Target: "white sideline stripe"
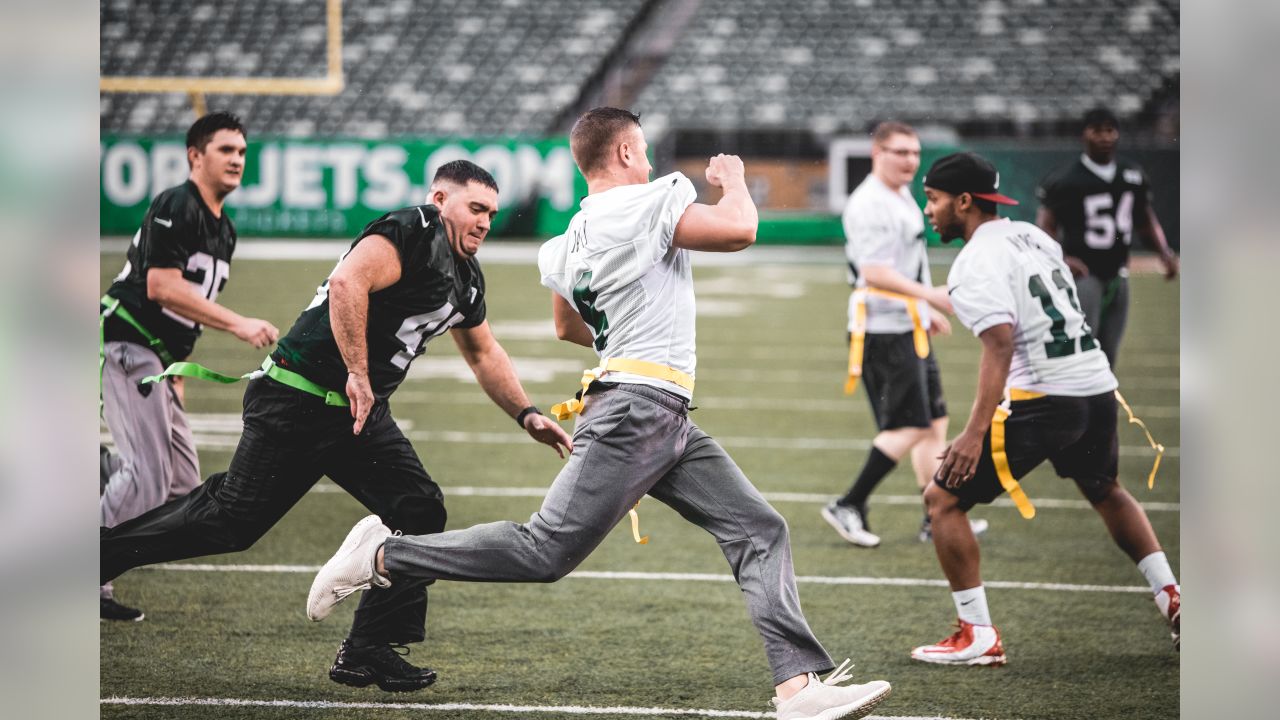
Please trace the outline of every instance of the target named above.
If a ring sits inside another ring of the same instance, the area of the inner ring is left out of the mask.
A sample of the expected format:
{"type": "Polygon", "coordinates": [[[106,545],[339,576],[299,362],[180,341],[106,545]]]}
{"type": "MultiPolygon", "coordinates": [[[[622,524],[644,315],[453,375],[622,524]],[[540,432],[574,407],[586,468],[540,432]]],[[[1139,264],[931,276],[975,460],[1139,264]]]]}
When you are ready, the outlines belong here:
{"type": "MultiPolygon", "coordinates": [[[[99,700],[101,705],[146,706],[204,706],[318,709],[355,709],[433,711],[470,711],[516,713],[556,713],[586,715],[689,716],[723,718],[772,718],[774,713],[725,710],[620,706],[610,707],[576,706],[524,706],[504,704],[444,703],[435,704],[421,703],[394,703],[337,701],[259,700],[232,698],[157,697],[142,698],[113,696],[99,700]]],[[[963,720],[942,716],[893,716],[871,715],[868,720],[963,720]]]]}
{"type": "MultiPolygon", "coordinates": [[[[865,412],[865,402],[860,397],[836,399],[830,397],[807,399],[790,396],[782,398],[707,396],[699,395],[694,402],[695,408],[711,410],[755,410],[819,412],[830,412],[846,414],[861,414],[865,412]]],[[[425,404],[437,406],[450,405],[492,405],[492,401],[481,392],[463,393],[436,392],[400,389],[392,397],[392,405],[425,404]]],[[[1130,403],[1138,417],[1163,419],[1180,418],[1180,407],[1175,405],[1141,405],[1130,403]]]]}
{"type": "MultiPolygon", "coordinates": [[[[871,449],[871,439],[859,438],[788,438],[764,437],[712,436],[720,445],[727,448],[820,451],[865,451],[871,449]]],[[[410,440],[429,442],[488,444],[528,444],[530,440],[527,434],[512,432],[424,431],[414,431],[406,434],[410,440]]],[[[1120,455],[1125,456],[1154,457],[1154,451],[1148,446],[1126,445],[1120,447],[1120,455]]],[[[1180,454],[1180,447],[1166,447],[1164,458],[1177,458],[1180,454]]]]}
{"type": "MultiPolygon", "coordinates": [[[[443,488],[446,497],[545,497],[547,489],[538,487],[507,487],[447,486],[443,488]]],[[[813,504],[826,504],[834,497],[829,494],[782,492],[762,492],[763,497],[770,502],[791,502],[813,504]]],[[[1038,508],[1089,510],[1093,507],[1086,500],[1045,498],[1036,498],[1032,503],[1038,508]]],[[[917,506],[921,504],[919,495],[873,495],[869,500],[873,504],[917,506]]],[[[1140,502],[1146,511],[1180,512],[1180,504],[1165,502],[1140,502]]],[[[310,492],[323,494],[330,493],[346,493],[340,486],[330,483],[320,483],[312,487],[310,492]]],[[[1001,497],[990,504],[997,507],[1015,507],[1010,499],[1001,497]]]]}
{"type": "MultiPolygon", "coordinates": [[[[871,440],[863,438],[790,438],[718,436],[713,438],[725,448],[809,451],[868,451],[871,447],[871,440]]],[[[405,432],[410,441],[458,444],[500,445],[525,445],[532,442],[526,433],[505,432],[428,431],[405,432]]],[[[193,438],[197,447],[207,450],[235,450],[239,439],[238,430],[233,433],[201,432],[193,428],[193,438]]],[[[1148,446],[1126,445],[1119,448],[1121,457],[1154,457],[1154,451],[1148,446]]],[[[1166,447],[1164,458],[1171,459],[1180,457],[1180,447],[1166,447]]],[[[112,438],[104,428],[100,433],[100,444],[111,444],[112,438]]]]}
{"type": "MultiPolygon", "coordinates": [[[[736,582],[732,575],[704,573],[666,573],[595,571],[573,571],[565,577],[571,579],[708,582],[736,582]]],[[[320,565],[264,565],[230,564],[165,563],[141,568],[188,572],[243,572],[313,574],[320,570],[320,565]]],[[[940,579],[851,576],[797,576],[795,581],[804,584],[927,587],[948,587],[948,581],[940,579]]],[[[1144,586],[1093,585],[987,580],[982,584],[989,588],[1078,592],[1149,593],[1151,588],[1144,586]]]]}

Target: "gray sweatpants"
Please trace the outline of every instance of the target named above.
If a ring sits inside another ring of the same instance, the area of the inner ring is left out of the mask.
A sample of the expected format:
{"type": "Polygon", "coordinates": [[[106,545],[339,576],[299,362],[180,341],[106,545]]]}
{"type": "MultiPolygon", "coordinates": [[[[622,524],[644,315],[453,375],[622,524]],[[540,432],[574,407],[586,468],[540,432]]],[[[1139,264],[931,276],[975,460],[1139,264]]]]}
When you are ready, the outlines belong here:
{"type": "Polygon", "coordinates": [[[1097,276],[1090,275],[1075,279],[1082,311],[1113,370],[1116,366],[1120,344],[1127,322],[1129,302],[1129,280],[1127,276],[1120,275],[1110,280],[1100,280],[1097,276]]]}
{"type": "MultiPolygon", "coordinates": [[[[103,489],[100,501],[100,525],[112,528],[174,498],[188,494],[200,484],[197,454],[189,425],[172,384],[166,381],[139,388],[140,379],[163,372],[162,363],[152,351],[134,343],[106,342],[102,381],[103,415],[119,455],[119,463],[103,489]]],[[[110,583],[102,587],[103,596],[110,597],[110,583]]]]}
{"type": "Polygon", "coordinates": [[[625,384],[590,394],[575,429],[573,453],[551,486],[541,508],[524,524],[503,521],[430,535],[387,538],[384,561],[393,583],[397,577],[490,582],[555,582],[577,567],[645,494],[653,496],[714,536],[745,596],[750,617],[762,638],[776,684],[806,672],[825,672],[833,667],[830,657],[812,633],[802,613],[796,587],[786,521],[764,499],[721,447],[688,419],[685,401],[648,386],[625,384]]]}

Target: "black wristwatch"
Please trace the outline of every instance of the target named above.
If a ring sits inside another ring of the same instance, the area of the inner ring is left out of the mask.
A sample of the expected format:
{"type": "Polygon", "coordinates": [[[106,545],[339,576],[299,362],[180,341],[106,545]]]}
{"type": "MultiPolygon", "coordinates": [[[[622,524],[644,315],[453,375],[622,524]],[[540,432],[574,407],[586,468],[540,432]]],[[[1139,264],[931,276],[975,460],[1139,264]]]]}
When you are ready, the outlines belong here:
{"type": "Polygon", "coordinates": [[[540,410],[535,406],[532,405],[525,408],[516,416],[515,420],[522,429],[524,428],[524,422],[527,416],[531,414],[542,414],[540,410]]]}

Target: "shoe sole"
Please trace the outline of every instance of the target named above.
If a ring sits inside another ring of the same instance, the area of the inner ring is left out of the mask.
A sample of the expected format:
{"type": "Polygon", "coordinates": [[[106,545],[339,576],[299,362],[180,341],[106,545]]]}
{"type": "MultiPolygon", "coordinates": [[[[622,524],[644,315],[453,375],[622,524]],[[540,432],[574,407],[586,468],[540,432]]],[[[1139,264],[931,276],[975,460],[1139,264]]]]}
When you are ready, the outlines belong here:
{"type": "Polygon", "coordinates": [[[862,699],[851,705],[831,708],[809,718],[809,720],[836,720],[840,718],[849,718],[853,720],[864,717],[869,714],[891,694],[892,686],[886,686],[881,692],[862,699]]]}
{"type": "Polygon", "coordinates": [[[370,672],[364,672],[336,669],[331,669],[329,676],[331,680],[337,683],[353,687],[362,688],[375,684],[382,690],[388,692],[410,692],[426,688],[435,683],[438,676],[433,672],[424,680],[404,681],[396,681],[381,677],[376,677],[370,672]]]}
{"type": "Polygon", "coordinates": [[[377,515],[370,515],[361,520],[351,529],[340,547],[318,572],[308,595],[307,618],[314,622],[323,621],[342,600],[336,600],[327,606],[321,604],[321,600],[327,595],[332,595],[334,590],[333,583],[322,579],[331,574],[336,566],[346,563],[349,557],[365,538],[370,529],[383,523],[377,515]]]}
{"type": "Polygon", "coordinates": [[[847,533],[842,526],[825,507],[820,511],[823,519],[844,539],[848,542],[858,547],[873,548],[877,547],[880,543],[879,539],[873,544],[867,544],[855,539],[847,533]]]}
{"type": "Polygon", "coordinates": [[[100,617],[100,621],[115,622],[141,622],[146,618],[145,613],[141,613],[138,617],[132,618],[100,617]]]}
{"type": "Polygon", "coordinates": [[[1007,663],[1007,656],[1003,654],[995,656],[985,655],[970,659],[964,660],[953,660],[925,655],[917,655],[914,653],[910,656],[915,660],[931,664],[961,666],[987,666],[991,667],[1002,666],[1007,663]]]}

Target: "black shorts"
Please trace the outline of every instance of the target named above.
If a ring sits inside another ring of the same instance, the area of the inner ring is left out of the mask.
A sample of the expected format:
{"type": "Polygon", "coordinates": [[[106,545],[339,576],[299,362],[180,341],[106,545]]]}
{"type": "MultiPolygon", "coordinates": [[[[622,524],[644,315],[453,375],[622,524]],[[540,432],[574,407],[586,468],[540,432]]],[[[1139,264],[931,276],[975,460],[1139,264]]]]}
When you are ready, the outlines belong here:
{"type": "MultiPolygon", "coordinates": [[[[1015,479],[1021,479],[1046,459],[1050,460],[1058,476],[1074,480],[1084,496],[1092,502],[1103,499],[1115,483],[1118,472],[1118,447],[1116,403],[1112,392],[1087,397],[1045,396],[1040,398],[1011,402],[1011,415],[1005,421],[1005,447],[1011,472],[1015,479]]],[[[967,510],[977,504],[989,503],[1005,492],[997,476],[991,454],[991,434],[988,430],[974,478],[957,488],[947,488],[935,479],[940,486],[960,498],[960,508],[967,510]]]]}
{"type": "Polygon", "coordinates": [[[947,415],[937,363],[931,347],[928,356],[922,361],[915,352],[913,334],[908,332],[900,334],[869,333],[865,335],[862,369],[862,379],[878,429],[882,431],[906,427],[927,428],[936,419],[947,415]]]}

